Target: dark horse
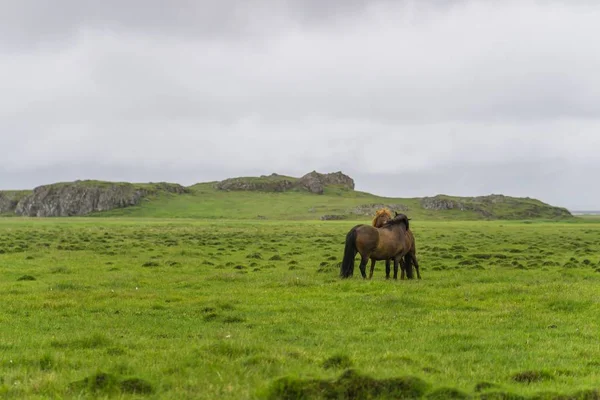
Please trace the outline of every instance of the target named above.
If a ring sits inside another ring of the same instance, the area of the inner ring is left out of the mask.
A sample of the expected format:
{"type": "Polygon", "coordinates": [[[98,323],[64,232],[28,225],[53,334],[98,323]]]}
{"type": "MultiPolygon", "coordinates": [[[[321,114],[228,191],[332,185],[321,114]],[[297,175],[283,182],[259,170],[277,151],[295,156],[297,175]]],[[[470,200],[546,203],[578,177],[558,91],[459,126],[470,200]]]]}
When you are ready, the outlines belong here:
{"type": "MultiPolygon", "coordinates": [[[[343,279],[353,276],[354,266],[354,259],[357,252],[361,254],[360,270],[363,278],[367,279],[366,270],[366,264],[370,258],[373,266],[375,261],[380,260],[388,260],[393,259],[394,263],[394,279],[397,279],[398,267],[399,261],[407,254],[410,249],[410,243],[406,234],[409,227],[409,221],[406,215],[402,214],[397,214],[394,218],[385,223],[380,229],[369,225],[361,224],[354,227],[349,231],[346,237],[344,256],[340,270],[340,275],[343,279]]],[[[386,278],[389,278],[390,271],[389,263],[386,263],[386,278]]],[[[412,268],[407,271],[407,278],[412,279],[412,268]]]]}
{"type": "MultiPolygon", "coordinates": [[[[405,272],[409,268],[411,269],[410,276],[412,276],[412,265],[414,265],[416,270],[418,279],[421,279],[418,261],[416,255],[415,237],[409,227],[406,232],[410,246],[409,250],[402,260],[400,260],[401,279],[405,279],[405,272]]],[[[383,227],[386,223],[392,219],[391,213],[385,209],[381,209],[376,212],[376,216],[373,220],[373,226],[377,228],[383,227]]],[[[375,260],[372,260],[369,278],[371,280],[374,270],[375,260]]],[[[390,260],[386,260],[386,271],[390,270],[389,269],[390,260]]],[[[395,216],[402,215],[396,212],[395,211],[395,216]]],[[[408,218],[409,222],[410,218],[408,218]]]]}

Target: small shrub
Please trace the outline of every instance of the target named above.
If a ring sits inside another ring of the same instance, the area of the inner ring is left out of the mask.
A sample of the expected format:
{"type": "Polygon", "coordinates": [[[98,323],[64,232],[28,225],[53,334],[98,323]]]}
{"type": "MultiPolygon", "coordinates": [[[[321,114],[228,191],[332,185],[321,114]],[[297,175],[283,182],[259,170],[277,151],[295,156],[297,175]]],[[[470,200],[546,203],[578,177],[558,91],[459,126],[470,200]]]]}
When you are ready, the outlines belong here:
{"type": "Polygon", "coordinates": [[[539,382],[552,379],[552,375],[545,371],[523,371],[525,372],[520,372],[513,375],[512,378],[513,381],[521,383],[528,383],[539,382]]]}
{"type": "Polygon", "coordinates": [[[142,264],[142,267],[158,267],[160,264],[158,262],[154,261],[149,261],[142,264]]]}
{"type": "Polygon", "coordinates": [[[425,399],[436,400],[442,400],[451,399],[455,400],[466,399],[472,398],[467,394],[456,389],[452,388],[441,388],[435,390],[427,395],[425,399]]]}
{"type": "Polygon", "coordinates": [[[353,363],[349,357],[345,355],[341,355],[337,354],[325,360],[322,365],[324,369],[346,369],[352,367],[353,363]]]}
{"type": "Polygon", "coordinates": [[[119,385],[122,392],[136,394],[151,394],[155,391],[152,385],[146,381],[139,378],[131,378],[121,381],[119,385]]]}

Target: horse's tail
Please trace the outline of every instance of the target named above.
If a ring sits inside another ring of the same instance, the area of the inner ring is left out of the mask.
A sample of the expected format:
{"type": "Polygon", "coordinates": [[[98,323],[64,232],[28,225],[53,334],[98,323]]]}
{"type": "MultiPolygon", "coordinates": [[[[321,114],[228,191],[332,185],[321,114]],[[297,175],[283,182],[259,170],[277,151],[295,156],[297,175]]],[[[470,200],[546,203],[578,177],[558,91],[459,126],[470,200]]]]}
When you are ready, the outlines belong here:
{"type": "Polygon", "coordinates": [[[354,260],[356,253],[356,248],[355,243],[357,234],[356,231],[359,226],[356,226],[350,230],[347,235],[345,244],[344,255],[340,270],[340,276],[343,278],[347,278],[353,276],[354,264],[354,260]]]}

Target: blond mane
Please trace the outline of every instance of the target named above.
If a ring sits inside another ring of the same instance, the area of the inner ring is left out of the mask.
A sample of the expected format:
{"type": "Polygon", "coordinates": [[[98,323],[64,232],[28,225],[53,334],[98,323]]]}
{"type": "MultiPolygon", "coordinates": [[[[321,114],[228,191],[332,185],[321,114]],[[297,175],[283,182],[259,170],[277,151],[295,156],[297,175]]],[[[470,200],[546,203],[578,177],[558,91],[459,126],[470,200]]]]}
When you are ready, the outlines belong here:
{"type": "Polygon", "coordinates": [[[378,210],[377,209],[375,217],[373,218],[372,225],[375,226],[377,225],[377,221],[381,218],[385,216],[386,217],[389,219],[392,219],[392,216],[391,211],[386,208],[383,208],[378,210]]]}

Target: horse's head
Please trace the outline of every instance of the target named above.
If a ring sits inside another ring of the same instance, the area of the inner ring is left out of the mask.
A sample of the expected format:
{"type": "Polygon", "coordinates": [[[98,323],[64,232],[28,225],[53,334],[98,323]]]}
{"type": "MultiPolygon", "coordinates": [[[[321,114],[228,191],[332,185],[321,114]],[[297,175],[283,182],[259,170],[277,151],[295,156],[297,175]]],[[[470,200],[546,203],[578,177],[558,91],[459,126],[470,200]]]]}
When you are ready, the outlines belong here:
{"type": "MultiPolygon", "coordinates": [[[[393,217],[404,216],[406,217],[405,215],[397,212],[398,211],[394,211],[395,216],[393,217]]],[[[408,221],[409,220],[410,220],[412,219],[407,217],[408,221]]]]}
{"type": "Polygon", "coordinates": [[[387,209],[384,208],[377,210],[376,214],[372,222],[372,225],[377,228],[381,227],[386,223],[392,219],[392,217],[391,212],[387,209]]]}

